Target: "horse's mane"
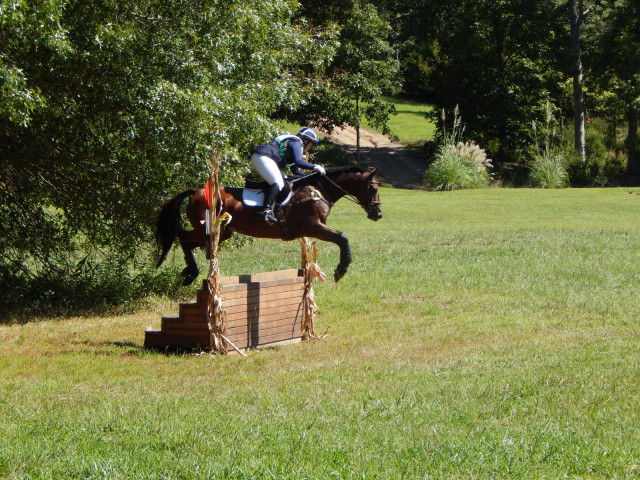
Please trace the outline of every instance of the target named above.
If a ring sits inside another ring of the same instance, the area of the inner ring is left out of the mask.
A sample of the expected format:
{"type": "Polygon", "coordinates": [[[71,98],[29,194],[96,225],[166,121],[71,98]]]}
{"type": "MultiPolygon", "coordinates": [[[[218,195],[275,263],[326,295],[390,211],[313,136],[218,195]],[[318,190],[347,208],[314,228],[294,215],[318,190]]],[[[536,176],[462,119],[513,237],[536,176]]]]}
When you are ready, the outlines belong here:
{"type": "MultiPolygon", "coordinates": [[[[335,179],[343,174],[362,173],[372,172],[372,168],[363,168],[356,166],[348,166],[344,167],[330,167],[326,168],[326,177],[334,178],[335,179]]],[[[304,176],[295,178],[293,187],[296,189],[309,185],[313,185],[317,186],[323,183],[323,177],[318,174],[304,176]]]]}
{"type": "Polygon", "coordinates": [[[326,168],[326,174],[337,175],[345,173],[363,173],[369,171],[369,169],[364,168],[356,166],[348,166],[344,167],[334,167],[326,168]]]}

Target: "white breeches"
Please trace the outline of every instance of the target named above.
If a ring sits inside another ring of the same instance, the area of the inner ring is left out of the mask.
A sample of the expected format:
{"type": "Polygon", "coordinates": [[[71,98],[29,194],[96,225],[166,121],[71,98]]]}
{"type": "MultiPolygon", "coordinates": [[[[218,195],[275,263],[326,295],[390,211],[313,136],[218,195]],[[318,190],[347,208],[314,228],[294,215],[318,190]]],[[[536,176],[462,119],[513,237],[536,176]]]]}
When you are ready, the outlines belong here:
{"type": "Polygon", "coordinates": [[[275,161],[267,156],[254,153],[251,158],[251,163],[255,170],[259,173],[261,177],[271,185],[276,183],[281,191],[284,187],[284,180],[282,174],[275,161]]]}

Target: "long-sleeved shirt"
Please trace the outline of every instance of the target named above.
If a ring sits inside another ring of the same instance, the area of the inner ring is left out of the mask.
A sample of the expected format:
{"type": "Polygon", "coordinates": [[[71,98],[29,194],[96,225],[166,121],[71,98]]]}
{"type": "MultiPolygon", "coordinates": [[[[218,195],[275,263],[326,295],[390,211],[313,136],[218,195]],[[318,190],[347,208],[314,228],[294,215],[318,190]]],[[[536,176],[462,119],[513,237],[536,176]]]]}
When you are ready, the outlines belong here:
{"type": "Polygon", "coordinates": [[[303,160],[303,141],[299,137],[292,135],[281,135],[271,142],[260,145],[255,148],[254,152],[263,155],[267,156],[275,161],[280,169],[283,170],[288,166],[293,174],[298,175],[304,175],[300,168],[313,171],[314,165],[303,160]]]}

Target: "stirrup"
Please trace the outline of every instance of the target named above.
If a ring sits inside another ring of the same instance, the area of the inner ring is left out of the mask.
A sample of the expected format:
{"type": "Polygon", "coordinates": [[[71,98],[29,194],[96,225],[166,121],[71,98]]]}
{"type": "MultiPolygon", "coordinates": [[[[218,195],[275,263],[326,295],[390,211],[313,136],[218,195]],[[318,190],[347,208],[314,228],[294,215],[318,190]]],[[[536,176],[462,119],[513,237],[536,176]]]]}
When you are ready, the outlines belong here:
{"type": "Polygon", "coordinates": [[[263,219],[267,224],[272,225],[276,223],[277,223],[277,219],[274,216],[272,210],[267,208],[260,213],[263,217],[263,219]]]}

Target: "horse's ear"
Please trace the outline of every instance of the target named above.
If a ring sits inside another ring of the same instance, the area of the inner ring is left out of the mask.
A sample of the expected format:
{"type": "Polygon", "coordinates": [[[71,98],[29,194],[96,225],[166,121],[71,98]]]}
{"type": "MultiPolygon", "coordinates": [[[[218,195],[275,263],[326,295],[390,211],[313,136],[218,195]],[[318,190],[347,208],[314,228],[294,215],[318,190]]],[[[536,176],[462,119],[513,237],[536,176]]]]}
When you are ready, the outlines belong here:
{"type": "Polygon", "coordinates": [[[369,177],[373,177],[377,172],[377,168],[373,167],[369,167],[369,177]]]}

